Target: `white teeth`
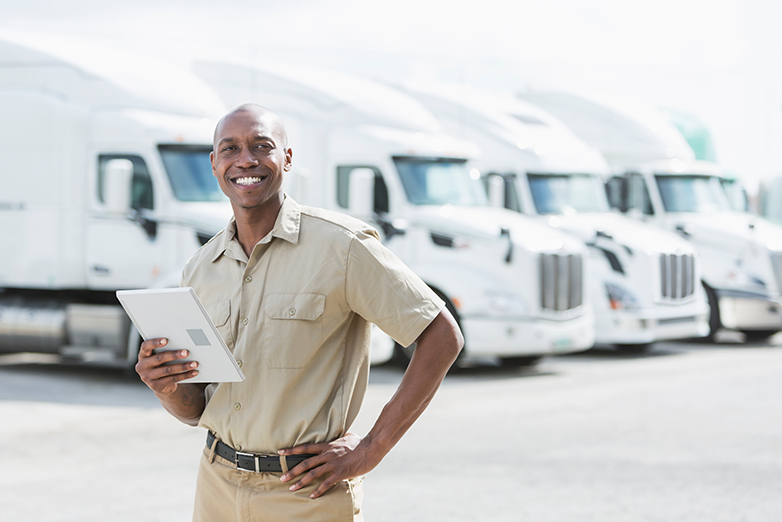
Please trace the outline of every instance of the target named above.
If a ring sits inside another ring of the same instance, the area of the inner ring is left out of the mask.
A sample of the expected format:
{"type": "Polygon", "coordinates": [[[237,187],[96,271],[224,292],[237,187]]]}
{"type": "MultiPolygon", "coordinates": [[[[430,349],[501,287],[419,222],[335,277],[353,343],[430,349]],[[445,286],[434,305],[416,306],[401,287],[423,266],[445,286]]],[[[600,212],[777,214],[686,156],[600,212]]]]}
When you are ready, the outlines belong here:
{"type": "Polygon", "coordinates": [[[250,185],[256,183],[260,183],[263,179],[259,177],[245,177],[243,178],[238,178],[234,181],[238,184],[243,185],[250,185]]]}

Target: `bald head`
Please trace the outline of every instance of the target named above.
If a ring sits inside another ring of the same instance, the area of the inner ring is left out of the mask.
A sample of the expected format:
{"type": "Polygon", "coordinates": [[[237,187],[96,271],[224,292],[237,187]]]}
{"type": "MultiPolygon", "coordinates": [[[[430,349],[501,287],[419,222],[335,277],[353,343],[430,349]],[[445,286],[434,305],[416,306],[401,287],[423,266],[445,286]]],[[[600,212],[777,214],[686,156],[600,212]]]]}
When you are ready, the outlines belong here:
{"type": "Polygon", "coordinates": [[[216,149],[224,125],[227,121],[240,114],[257,118],[264,123],[266,128],[270,129],[279,144],[284,149],[288,148],[287,132],[281,118],[277,114],[266,108],[260,105],[252,103],[245,103],[233,109],[221,118],[216,126],[213,138],[213,147],[216,149]]]}

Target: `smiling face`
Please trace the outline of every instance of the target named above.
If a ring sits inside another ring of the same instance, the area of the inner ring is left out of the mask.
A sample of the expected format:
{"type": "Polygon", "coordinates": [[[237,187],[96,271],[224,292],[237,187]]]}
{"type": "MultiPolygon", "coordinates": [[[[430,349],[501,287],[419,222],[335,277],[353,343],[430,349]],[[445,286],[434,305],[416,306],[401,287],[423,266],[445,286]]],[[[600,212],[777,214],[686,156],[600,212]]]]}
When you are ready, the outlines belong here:
{"type": "Polygon", "coordinates": [[[219,183],[222,190],[231,201],[235,214],[262,216],[267,213],[272,213],[275,217],[281,205],[283,197],[282,189],[283,173],[291,169],[292,151],[287,148],[287,139],[284,128],[279,118],[274,113],[256,105],[243,105],[225,116],[218,124],[215,132],[213,152],[211,154],[212,170],[219,183]]]}

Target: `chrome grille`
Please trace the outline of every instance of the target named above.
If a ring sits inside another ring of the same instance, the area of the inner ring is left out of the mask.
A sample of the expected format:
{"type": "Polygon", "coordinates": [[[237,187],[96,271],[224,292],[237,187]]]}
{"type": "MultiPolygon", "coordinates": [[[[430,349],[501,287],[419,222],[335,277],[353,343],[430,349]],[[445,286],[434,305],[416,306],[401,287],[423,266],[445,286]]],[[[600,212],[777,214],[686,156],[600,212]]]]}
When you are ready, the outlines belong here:
{"type": "Polygon", "coordinates": [[[583,272],[581,255],[575,254],[566,255],[550,254],[541,254],[540,258],[541,272],[541,307],[548,310],[563,311],[572,309],[581,306],[583,297],[582,287],[583,283],[583,272]]]}
{"type": "Polygon", "coordinates": [[[678,254],[660,254],[660,285],[661,295],[664,300],[681,300],[689,297],[693,295],[695,291],[695,262],[694,255],[690,254],[676,255],[678,254]]]}

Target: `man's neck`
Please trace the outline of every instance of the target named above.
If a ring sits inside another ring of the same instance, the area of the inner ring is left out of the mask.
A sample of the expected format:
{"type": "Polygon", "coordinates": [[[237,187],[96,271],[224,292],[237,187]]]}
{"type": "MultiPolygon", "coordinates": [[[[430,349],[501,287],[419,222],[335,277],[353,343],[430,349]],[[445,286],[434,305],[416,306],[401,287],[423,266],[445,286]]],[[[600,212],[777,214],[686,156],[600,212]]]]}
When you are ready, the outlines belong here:
{"type": "Polygon", "coordinates": [[[284,197],[281,192],[278,198],[274,198],[266,203],[262,206],[249,209],[238,207],[233,207],[236,226],[236,238],[249,259],[256,244],[271,232],[276,221],[281,208],[284,197]]]}

